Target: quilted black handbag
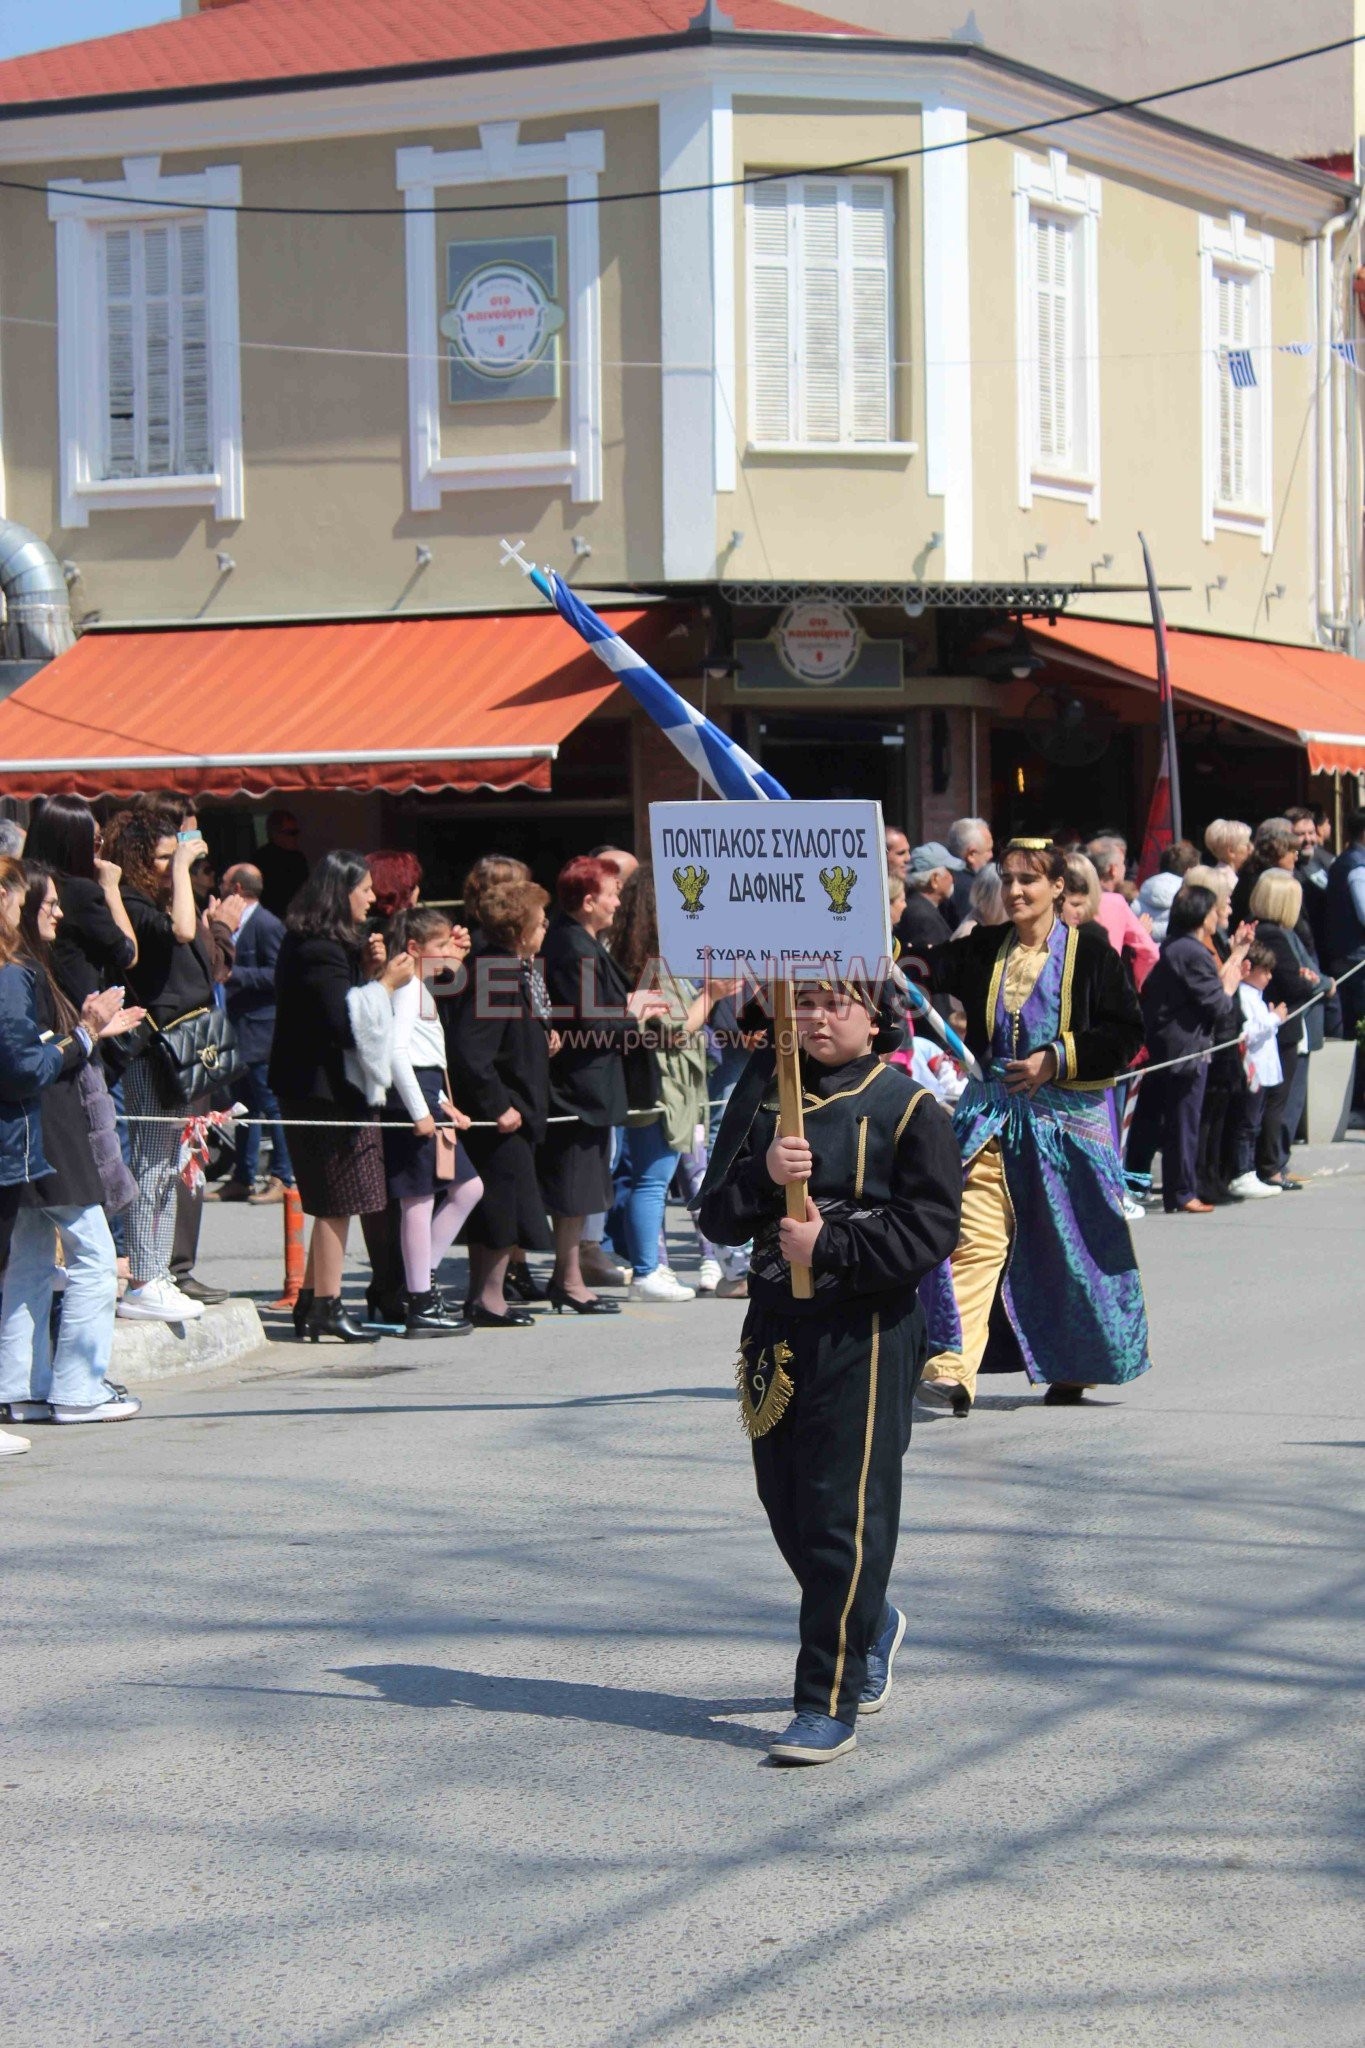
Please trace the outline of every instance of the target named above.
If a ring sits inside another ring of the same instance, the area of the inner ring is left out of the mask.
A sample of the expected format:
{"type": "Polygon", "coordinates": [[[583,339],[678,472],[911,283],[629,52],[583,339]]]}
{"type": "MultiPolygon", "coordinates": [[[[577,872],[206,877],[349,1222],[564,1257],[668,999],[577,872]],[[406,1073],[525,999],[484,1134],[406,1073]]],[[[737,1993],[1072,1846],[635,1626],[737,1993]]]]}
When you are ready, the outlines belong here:
{"type": "Polygon", "coordinates": [[[162,1092],[171,1107],[185,1107],[234,1086],[242,1068],[233,1023],[222,1008],[205,1005],[163,1026],[153,1025],[150,1052],[158,1068],[162,1092]]]}

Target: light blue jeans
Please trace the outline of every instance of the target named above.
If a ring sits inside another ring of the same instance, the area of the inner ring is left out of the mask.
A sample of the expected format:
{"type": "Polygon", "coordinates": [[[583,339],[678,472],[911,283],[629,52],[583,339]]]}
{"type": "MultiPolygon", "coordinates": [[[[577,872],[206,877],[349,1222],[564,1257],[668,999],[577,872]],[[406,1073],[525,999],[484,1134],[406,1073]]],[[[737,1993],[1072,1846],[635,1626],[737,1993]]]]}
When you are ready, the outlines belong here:
{"type": "Polygon", "coordinates": [[[659,1263],[659,1236],[665,1213],[667,1195],[679,1155],[666,1145],[662,1117],[650,1123],[626,1128],[615,1172],[615,1204],[607,1220],[612,1246],[631,1262],[634,1278],[643,1278],[655,1271],[659,1263]]]}
{"type": "Polygon", "coordinates": [[[96,1405],[103,1397],[103,1384],[111,1361],[117,1294],[116,1249],[103,1208],[94,1206],[21,1207],[16,1216],[0,1302],[0,1402],[39,1400],[75,1406],[96,1405]],[[50,1339],[50,1318],[53,1296],[55,1234],[61,1237],[67,1277],[55,1358],[50,1339]]]}

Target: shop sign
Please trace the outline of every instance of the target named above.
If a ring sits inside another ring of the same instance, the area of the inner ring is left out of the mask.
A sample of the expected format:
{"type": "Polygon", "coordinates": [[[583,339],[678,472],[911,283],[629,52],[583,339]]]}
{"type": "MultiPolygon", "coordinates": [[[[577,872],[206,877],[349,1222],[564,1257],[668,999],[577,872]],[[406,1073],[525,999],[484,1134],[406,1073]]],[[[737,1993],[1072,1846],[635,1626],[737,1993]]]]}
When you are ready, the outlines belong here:
{"type": "Polygon", "coordinates": [[[452,403],[555,397],[558,393],[558,335],[565,317],[557,298],[557,249],[554,237],[450,243],[447,247],[447,311],[438,322],[441,335],[449,344],[449,398],[452,403]]]}
{"type": "Polygon", "coordinates": [[[774,639],[782,666],[799,682],[810,685],[833,684],[844,680],[858,664],[864,636],[851,611],[835,602],[795,602],[784,612],[775,629],[774,639]]]}
{"type": "Polygon", "coordinates": [[[691,979],[749,974],[759,980],[817,970],[844,973],[858,960],[875,976],[889,953],[889,910],[881,806],[874,801],[654,803],[649,808],[661,957],[673,974],[691,979]]]}

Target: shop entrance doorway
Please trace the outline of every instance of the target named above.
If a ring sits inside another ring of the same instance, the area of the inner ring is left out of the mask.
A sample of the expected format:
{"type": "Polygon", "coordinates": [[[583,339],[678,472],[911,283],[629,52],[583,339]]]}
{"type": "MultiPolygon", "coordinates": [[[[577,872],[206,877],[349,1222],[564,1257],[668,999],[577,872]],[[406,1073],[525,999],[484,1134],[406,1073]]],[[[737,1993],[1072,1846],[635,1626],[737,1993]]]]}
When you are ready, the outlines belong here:
{"type": "Polygon", "coordinates": [[[745,746],[794,798],[806,800],[864,799],[880,801],[886,822],[899,822],[908,817],[910,749],[907,719],[903,717],[877,718],[841,715],[803,716],[747,711],[745,746]]]}

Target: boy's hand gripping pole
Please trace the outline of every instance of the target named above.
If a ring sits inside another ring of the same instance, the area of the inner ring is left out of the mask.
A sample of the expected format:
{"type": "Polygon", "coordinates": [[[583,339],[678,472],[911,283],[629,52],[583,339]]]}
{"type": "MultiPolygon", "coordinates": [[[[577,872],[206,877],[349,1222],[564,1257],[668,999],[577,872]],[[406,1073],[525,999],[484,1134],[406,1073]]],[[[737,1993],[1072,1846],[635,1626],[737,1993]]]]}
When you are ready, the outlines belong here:
{"type": "MultiPolygon", "coordinates": [[[[780,1130],[783,1137],[804,1137],[804,1125],[798,1044],[795,1026],[793,984],[786,978],[777,980],[775,988],[775,1044],[779,1102],[780,1130]]],[[[809,1183],[801,1181],[786,1185],[786,1212],[789,1219],[805,1222],[809,1183]]],[[[790,1270],[793,1296],[800,1299],[812,1299],[815,1292],[811,1267],[793,1263],[790,1270]]]]}

